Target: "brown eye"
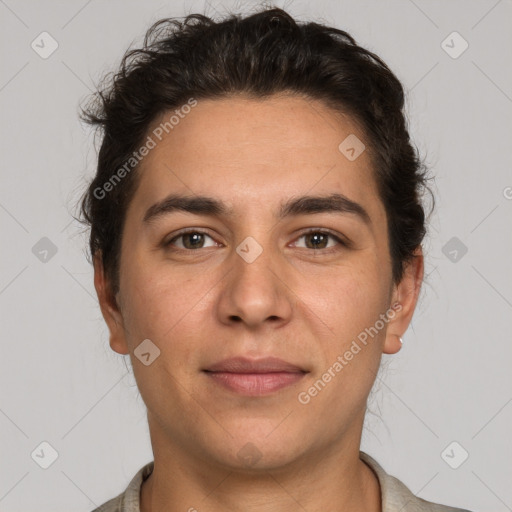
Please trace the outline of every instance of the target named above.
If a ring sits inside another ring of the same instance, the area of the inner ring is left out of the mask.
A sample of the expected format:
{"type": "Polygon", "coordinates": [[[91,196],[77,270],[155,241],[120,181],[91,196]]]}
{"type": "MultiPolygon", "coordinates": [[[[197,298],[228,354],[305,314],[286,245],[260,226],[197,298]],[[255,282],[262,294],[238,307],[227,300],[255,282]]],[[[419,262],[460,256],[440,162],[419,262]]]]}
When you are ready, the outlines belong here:
{"type": "Polygon", "coordinates": [[[317,232],[319,233],[312,233],[304,235],[306,242],[306,247],[314,249],[322,249],[327,247],[328,241],[331,235],[317,232]],[[309,245],[308,243],[309,240],[309,245]]]}
{"type": "Polygon", "coordinates": [[[326,231],[316,230],[312,230],[303,234],[296,240],[305,239],[305,248],[309,249],[318,250],[328,249],[335,248],[340,245],[345,246],[347,245],[341,238],[331,233],[326,231]],[[329,245],[329,240],[335,241],[329,245]]]}
{"type": "MultiPolygon", "coordinates": [[[[189,231],[187,232],[183,232],[170,240],[164,245],[169,246],[171,245],[184,250],[194,250],[209,247],[204,245],[206,237],[213,241],[213,239],[207,234],[201,231],[189,231]]],[[[210,247],[215,246],[215,242],[210,247]]]]}

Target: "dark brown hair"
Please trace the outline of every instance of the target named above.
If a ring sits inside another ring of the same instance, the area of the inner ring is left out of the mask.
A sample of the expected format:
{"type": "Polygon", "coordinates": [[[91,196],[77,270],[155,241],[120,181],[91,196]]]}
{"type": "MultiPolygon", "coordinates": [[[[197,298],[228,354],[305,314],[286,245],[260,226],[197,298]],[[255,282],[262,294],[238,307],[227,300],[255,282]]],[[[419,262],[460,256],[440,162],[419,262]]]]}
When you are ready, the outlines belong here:
{"type": "Polygon", "coordinates": [[[190,99],[219,98],[241,93],[253,98],[262,98],[279,93],[292,93],[322,101],[330,108],[347,114],[362,127],[374,166],[374,174],[380,196],[386,210],[393,281],[397,283],[401,280],[405,264],[413,258],[426,233],[424,208],[421,200],[427,179],[427,170],[411,142],[404,113],[404,90],[399,80],[379,57],[358,45],[347,32],[313,22],[298,23],[282,9],[267,8],[248,16],[232,15],[218,22],[201,14],[191,14],[183,19],[161,19],[147,31],[142,48],[127,51],[116,74],[109,74],[81,114],[83,120],[101,129],[102,139],[98,157],[97,173],[81,200],[81,222],[90,227],[90,250],[92,257],[99,253],[114,293],[119,290],[119,258],[125,215],[137,185],[137,167],[131,172],[123,173],[123,178],[105,193],[104,185],[122,168],[147,137],[149,126],[161,113],[178,108],[190,99]]]}

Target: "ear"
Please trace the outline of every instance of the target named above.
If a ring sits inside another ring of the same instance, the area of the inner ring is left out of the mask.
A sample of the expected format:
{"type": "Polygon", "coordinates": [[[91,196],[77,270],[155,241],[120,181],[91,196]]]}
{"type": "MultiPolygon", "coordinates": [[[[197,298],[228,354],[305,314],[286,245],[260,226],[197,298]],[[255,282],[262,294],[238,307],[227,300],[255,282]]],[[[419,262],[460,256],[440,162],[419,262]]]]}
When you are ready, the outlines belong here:
{"type": "Polygon", "coordinates": [[[94,255],[94,283],[100,306],[103,317],[109,329],[110,335],[110,345],[113,350],[120,354],[129,354],[130,352],[126,340],[124,323],[122,314],[115,296],[113,295],[110,283],[106,277],[100,251],[94,255]]]}
{"type": "Polygon", "coordinates": [[[395,354],[400,350],[401,346],[400,337],[404,334],[408,327],[414,313],[423,280],[424,272],[424,259],[421,246],[414,252],[414,256],[404,269],[404,274],[402,279],[399,284],[394,284],[391,299],[391,307],[398,302],[398,306],[394,308],[395,314],[393,318],[389,314],[389,320],[386,332],[386,337],[384,342],[383,353],[390,354],[395,354]]]}

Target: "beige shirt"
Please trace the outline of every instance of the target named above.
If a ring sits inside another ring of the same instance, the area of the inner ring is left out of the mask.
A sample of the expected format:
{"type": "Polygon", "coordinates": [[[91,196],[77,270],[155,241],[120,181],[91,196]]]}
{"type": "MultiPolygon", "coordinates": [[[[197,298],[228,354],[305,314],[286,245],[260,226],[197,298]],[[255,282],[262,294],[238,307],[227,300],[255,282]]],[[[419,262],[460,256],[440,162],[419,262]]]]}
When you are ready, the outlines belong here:
{"type": "MultiPolygon", "coordinates": [[[[372,468],[380,483],[381,494],[382,512],[471,512],[465,509],[455,508],[430,502],[417,497],[398,479],[388,474],[374,459],[360,450],[360,459],[372,468]]],[[[151,474],[154,462],[150,462],[140,469],[131,481],[126,490],[115,498],[107,502],[92,512],[140,512],[140,491],[142,482],[151,474]]]]}

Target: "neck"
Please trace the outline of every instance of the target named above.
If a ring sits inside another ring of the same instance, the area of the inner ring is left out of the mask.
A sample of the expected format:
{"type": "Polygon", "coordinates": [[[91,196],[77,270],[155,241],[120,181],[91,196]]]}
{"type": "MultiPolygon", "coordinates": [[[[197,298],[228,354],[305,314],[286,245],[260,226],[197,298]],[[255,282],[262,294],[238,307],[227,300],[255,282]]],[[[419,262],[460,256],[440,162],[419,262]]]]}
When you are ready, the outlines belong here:
{"type": "MultiPolygon", "coordinates": [[[[219,512],[227,510],[253,512],[276,510],[283,512],[302,510],[320,510],[364,512],[381,512],[381,493],[378,479],[370,467],[359,458],[359,443],[348,442],[342,449],[335,450],[331,445],[325,453],[315,452],[315,456],[308,455],[277,469],[253,471],[243,470],[237,471],[200,460],[195,460],[189,453],[185,453],[173,446],[163,450],[155,450],[154,471],[144,482],[141,489],[141,512],[155,512],[200,511],[219,512]]],[[[159,436],[153,429],[152,440],[154,446],[159,436]]]]}

